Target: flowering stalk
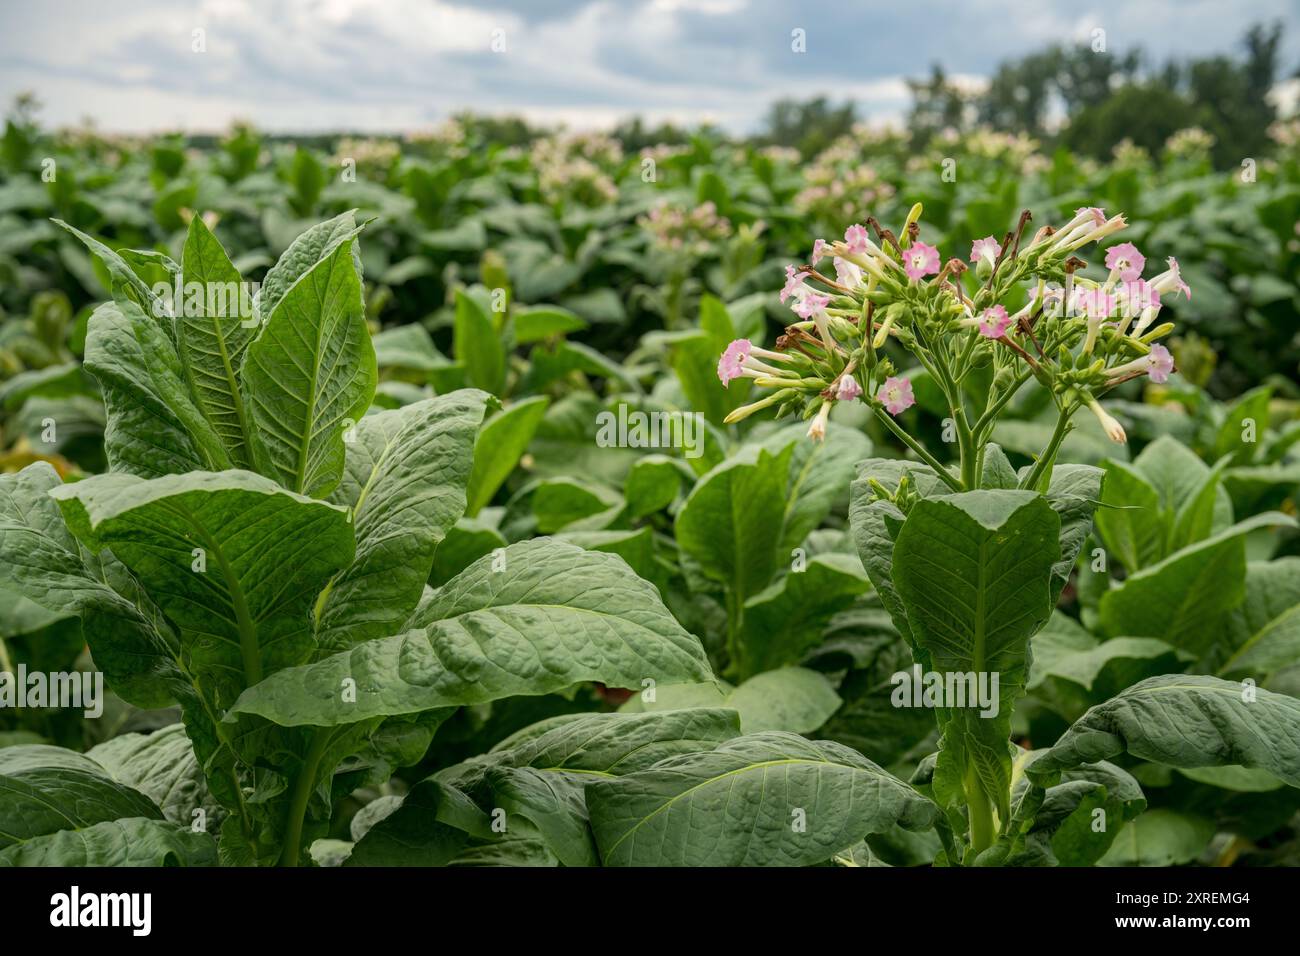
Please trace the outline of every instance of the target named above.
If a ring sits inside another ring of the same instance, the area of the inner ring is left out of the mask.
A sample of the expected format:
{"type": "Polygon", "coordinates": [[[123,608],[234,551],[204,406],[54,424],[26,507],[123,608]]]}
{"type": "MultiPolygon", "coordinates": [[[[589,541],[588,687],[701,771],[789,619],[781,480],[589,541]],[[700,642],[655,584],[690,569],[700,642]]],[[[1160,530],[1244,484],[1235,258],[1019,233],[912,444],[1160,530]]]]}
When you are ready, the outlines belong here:
{"type": "Polygon", "coordinates": [[[1175,370],[1171,353],[1156,341],[1173,330],[1170,322],[1154,326],[1166,295],[1191,293],[1172,258],[1166,271],[1149,280],[1141,278],[1147,259],[1131,242],[1114,244],[1104,254],[1106,276],[1100,282],[1078,274],[1087,263],[1075,253],[1126,228],[1126,220],[1093,207],[1080,208],[1062,227],[1041,226],[1021,248],[1030,217],[1026,211],[1001,242],[992,235],[973,241],[968,258],[943,260],[939,249],[923,240],[920,204],[912,208],[897,237],[871,217],[846,229],[842,240],[816,239],[809,264],[788,267],[780,298],[797,316],[771,351],[741,339],[730,344],[719,361],[718,374],[724,384],[742,376],[774,392],[730,413],[726,421],[734,424],[766,408],[811,419],[809,438],[822,441],[836,402],[866,402],[886,428],[955,491],[979,488],[986,449],[997,421],[1020,388],[1032,378],[1048,391],[1058,412],[1057,426],[1021,486],[1035,489],[1046,478],[1075,413],[1087,405],[1113,441],[1127,441],[1123,428],[1097,400],[1112,387],[1142,376],[1163,384],[1175,370]],[[945,399],[957,446],[956,468],[944,467],[899,418],[916,403],[912,380],[895,363],[903,353],[927,373],[945,399]],[[979,405],[967,378],[978,367],[992,367],[993,379],[979,405]]]}

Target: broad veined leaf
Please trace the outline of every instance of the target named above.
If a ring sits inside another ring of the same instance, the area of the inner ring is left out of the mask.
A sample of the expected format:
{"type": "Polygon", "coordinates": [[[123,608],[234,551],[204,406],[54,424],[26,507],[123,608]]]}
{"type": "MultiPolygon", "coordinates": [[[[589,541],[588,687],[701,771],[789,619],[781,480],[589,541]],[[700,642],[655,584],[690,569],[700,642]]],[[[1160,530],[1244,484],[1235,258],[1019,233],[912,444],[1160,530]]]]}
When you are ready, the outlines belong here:
{"type": "Polygon", "coordinates": [[[623,491],[631,518],[642,518],[667,507],[675,501],[680,491],[683,479],[686,475],[678,461],[667,456],[655,454],[647,456],[637,461],[628,472],[623,491]]]}
{"type": "Polygon", "coordinates": [[[1247,565],[1244,601],[1228,617],[1222,642],[1225,658],[1217,669],[1220,675],[1266,676],[1277,670],[1300,662],[1300,557],[1285,557],[1269,562],[1252,562],[1247,565]]]}
{"type": "Polygon", "coordinates": [[[192,826],[201,814],[205,830],[216,833],[225,814],[220,805],[210,796],[203,773],[183,725],[174,724],[147,735],[138,733],[122,734],[92,748],[87,755],[106,770],[112,778],[145,794],[160,808],[167,820],[185,827],[192,826]]]}
{"type": "Polygon", "coordinates": [[[1050,781],[1054,773],[1123,753],[1176,767],[1237,765],[1265,770],[1292,786],[1300,787],[1300,699],[1208,676],[1168,675],[1146,679],[1104,703],[1094,707],[1072,725],[1054,746],[1026,769],[1031,779],[1050,781]]]}
{"type": "Polygon", "coordinates": [[[191,398],[180,359],[157,323],[129,301],[118,304],[105,304],[96,309],[88,322],[85,367],[101,386],[107,415],[104,437],[106,457],[112,470],[152,477],[200,469],[229,467],[230,459],[221,440],[191,398]]]}
{"type": "Polygon", "coordinates": [[[588,322],[569,310],[554,306],[540,306],[518,310],[513,316],[515,339],[518,344],[526,344],[547,339],[567,333],[581,331],[588,327],[588,322]]]}
{"type": "Polygon", "coordinates": [[[1044,498],[1028,491],[984,490],[915,502],[898,536],[893,555],[893,577],[916,642],[929,655],[925,667],[940,674],[972,675],[991,691],[991,675],[998,675],[996,714],[977,701],[949,702],[938,716],[944,735],[935,777],[949,781],[966,780],[970,768],[1004,821],[1010,816],[1007,801],[1011,770],[1009,735],[1012,707],[1028,681],[1029,639],[1046,622],[1052,611],[1052,573],[1060,555],[1060,519],[1044,498]]]}
{"type": "Polygon", "coordinates": [[[1105,544],[1129,573],[1133,573],[1157,561],[1163,556],[1166,532],[1157,491],[1132,465],[1121,462],[1108,462],[1102,489],[1102,506],[1095,517],[1097,529],[1105,544]]]}
{"type": "Polygon", "coordinates": [[[119,695],[140,707],[162,707],[172,702],[172,695],[188,686],[177,665],[174,638],[154,609],[122,595],[113,587],[114,580],[125,591],[135,583],[125,580],[117,561],[89,558],[79,548],[50,492],[63,485],[51,465],[40,461],[13,475],[0,475],[0,591],[12,597],[0,606],[0,637],[9,637],[80,617],[82,632],[90,641],[96,664],[119,695]]]}
{"type": "Polygon", "coordinates": [[[810,741],[793,734],[773,732],[733,738],[711,751],[668,758],[645,770],[613,779],[596,779],[587,785],[587,807],[603,863],[624,866],[799,866],[824,862],[868,835],[899,823],[910,830],[931,826],[938,808],[914,789],[855,752],[832,742],[810,741]]]}
{"type": "MultiPolygon", "coordinates": [[[[1103,761],[1063,772],[1061,781],[1047,789],[1026,835],[1022,851],[1010,861],[1010,865],[1044,865],[1091,866],[1106,853],[1123,825],[1147,808],[1146,798],[1137,781],[1128,772],[1113,764],[1103,761]]],[[[1030,783],[1022,772],[1024,763],[1030,763],[1045,751],[1034,751],[1017,758],[1018,777],[1013,788],[1013,804],[1030,783]]]]}
{"type": "Polygon", "coordinates": [[[905,519],[903,512],[891,501],[876,498],[870,483],[874,480],[893,495],[904,478],[923,497],[946,490],[940,480],[928,466],[899,459],[870,459],[860,464],[859,472],[850,489],[850,528],[864,569],[900,634],[915,648],[907,617],[893,581],[893,557],[895,541],[905,519]]]}
{"type": "Polygon", "coordinates": [[[1065,464],[1056,466],[1052,471],[1046,495],[1048,502],[1060,519],[1060,558],[1053,570],[1052,601],[1054,605],[1068,580],[1080,552],[1091,531],[1101,492],[1103,470],[1094,466],[1065,464]]]}
{"type": "Polygon", "coordinates": [[[699,480],[679,511],[675,524],[678,545],[698,563],[707,576],[728,588],[737,600],[744,600],[766,587],[775,571],[784,523],[789,452],[775,455],[760,447],[749,447],[711,470],[699,480]]]}
{"type": "Polygon", "coordinates": [[[857,555],[829,553],[810,558],[804,567],[790,572],[748,601],[745,606],[743,652],[743,667],[746,674],[756,673],[799,662],[807,650],[821,640],[823,628],[834,614],[844,609],[871,587],[857,555]]]}
{"type": "Polygon", "coordinates": [[[463,291],[457,290],[455,298],[454,337],[453,347],[455,359],[465,367],[469,384],[493,393],[499,393],[504,383],[506,357],[500,334],[491,316],[478,301],[463,291]]]}
{"type": "Polygon", "coordinates": [[[177,349],[188,376],[197,405],[221,439],[235,468],[250,468],[253,463],[248,441],[249,421],[239,376],[246,348],[257,333],[251,295],[245,295],[242,279],[221,245],[199,216],[192,217],[183,252],[182,267],[185,284],[184,307],[176,319],[177,349]],[[190,294],[190,283],[198,283],[198,296],[190,294]]]}
{"type": "Polygon", "coordinates": [[[209,687],[218,706],[228,706],[243,689],[278,669],[307,661],[314,649],[309,610],[328,578],[353,558],[354,544],[345,509],[288,492],[265,477],[234,470],[218,473],[199,472],[144,481],[129,475],[101,475],[53,490],[71,529],[93,551],[108,547],[133,572],[178,631],[188,672],[209,687]]]}
{"type": "Polygon", "coordinates": [[[1108,698],[1142,678],[1181,671],[1186,665],[1172,646],[1153,638],[1114,638],[1100,642],[1091,641],[1091,645],[1081,648],[1056,647],[1041,656],[1045,631],[1035,637],[1032,676],[1027,686],[1068,721],[1077,718],[1092,705],[1108,698]]]}
{"type": "Polygon", "coordinates": [[[81,241],[93,255],[97,257],[108,271],[111,282],[110,292],[119,305],[130,301],[153,315],[165,329],[165,334],[170,335],[171,317],[164,304],[122,256],[101,242],[61,220],[55,218],[53,221],[81,241]]]}
{"type": "Polygon", "coordinates": [[[467,489],[467,516],[473,517],[492,500],[493,496],[513,470],[529,444],[549,403],[547,397],[537,396],[512,405],[496,413],[486,421],[476,441],[473,466],[467,489]]]}
{"type": "Polygon", "coordinates": [[[1248,518],[1211,537],[1183,549],[1129,577],[1102,595],[1099,611],[1102,628],[1109,635],[1156,637],[1178,647],[1202,652],[1219,629],[1219,615],[1241,603],[1245,592],[1246,563],[1244,534],[1260,528],[1295,524],[1294,519],[1280,513],[1265,513],[1248,518]]]}
{"type": "Polygon", "coordinates": [[[356,542],[356,559],[330,582],[315,609],[318,657],[376,637],[386,637],[399,632],[419,600],[433,563],[434,553],[450,528],[465,510],[465,485],[471,470],[475,438],[482,421],[487,395],[467,390],[362,417],[347,448],[346,472],[330,500],[351,510],[356,542]]]}
{"type": "Polygon", "coordinates": [[[61,830],[0,850],[0,866],[111,867],[213,866],[217,864],[217,844],[207,832],[196,832],[171,822],[144,817],[132,817],[102,821],[83,828],[61,830]]]}
{"type": "Polygon", "coordinates": [[[378,379],[374,351],[366,328],[360,276],[353,258],[354,242],[342,242],[294,282],[270,311],[260,334],[247,348],[242,376],[252,430],[250,437],[258,470],[293,491],[314,496],[328,495],[343,476],[345,431],[356,424],[369,406],[378,379]]]}
{"type": "Polygon", "coordinates": [[[351,723],[375,716],[415,713],[435,708],[485,702],[509,696],[550,693],[587,679],[618,687],[640,688],[646,678],[662,684],[708,680],[713,678],[698,640],[683,630],[663,605],[653,585],[637,577],[620,558],[543,538],[511,545],[500,554],[483,557],[422,602],[412,622],[415,629],[403,635],[367,642],[316,663],[273,675],[246,692],[233,709],[233,713],[256,714],[281,725],[333,725],[351,723]],[[340,692],[354,680],[357,701],[345,703],[340,692]]]}
{"type": "Polygon", "coordinates": [[[655,689],[652,699],[647,691],[628,699],[619,710],[623,713],[664,712],[722,709],[734,710],[739,716],[741,730],[746,733],[777,730],[799,733],[812,733],[822,726],[841,704],[841,700],[828,679],[819,672],[804,668],[786,667],[758,674],[736,687],[722,680],[709,683],[679,684],[655,689]]]}
{"type": "Polygon", "coordinates": [[[823,443],[806,439],[807,428],[802,425],[792,425],[780,430],[761,443],[774,455],[780,455],[788,445],[791,449],[785,511],[780,548],[786,553],[802,544],[807,535],[821,524],[836,503],[847,499],[846,489],[854,475],[854,466],[872,453],[872,442],[859,430],[831,423],[823,443]]]}
{"type": "Polygon", "coordinates": [[[30,745],[0,749],[0,821],[0,851],[63,830],[78,830],[102,822],[127,817],[139,817],[161,820],[162,816],[157,807],[143,794],[110,778],[104,769],[84,755],[45,745],[30,745]]]}
{"type": "Polygon", "coordinates": [[[1150,810],[1128,823],[1117,833],[1109,850],[1097,863],[1101,866],[1132,866],[1169,867],[1192,862],[1205,850],[1214,836],[1215,828],[1213,821],[1205,817],[1163,808],[1150,810]]]}
{"type": "MultiPolygon", "coordinates": [[[[363,227],[356,224],[354,210],[349,210],[330,220],[314,225],[294,239],[277,261],[268,271],[260,287],[257,300],[259,325],[272,313],[291,287],[304,275],[344,244],[350,244],[363,227]]],[[[359,276],[361,270],[359,251],[354,246],[352,255],[359,276]]]]}
{"type": "Polygon", "coordinates": [[[747,733],[780,730],[798,733],[810,733],[820,728],[839,707],[842,701],[825,676],[818,672],[798,667],[784,667],[758,674],[741,684],[727,695],[725,706],[736,709],[741,714],[741,727],[747,733]]]}

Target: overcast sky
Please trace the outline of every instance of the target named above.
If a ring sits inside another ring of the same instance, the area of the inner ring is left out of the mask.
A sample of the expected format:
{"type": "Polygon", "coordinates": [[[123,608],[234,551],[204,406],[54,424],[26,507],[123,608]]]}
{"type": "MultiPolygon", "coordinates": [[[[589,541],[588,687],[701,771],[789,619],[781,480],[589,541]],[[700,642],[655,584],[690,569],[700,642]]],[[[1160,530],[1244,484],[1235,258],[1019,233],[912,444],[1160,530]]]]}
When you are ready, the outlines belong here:
{"type": "Polygon", "coordinates": [[[0,94],[6,103],[20,90],[36,91],[47,123],[69,125],[88,115],[108,130],[219,130],[240,117],[272,130],[397,130],[428,126],[459,110],[523,114],[534,121],[600,128],[636,112],[651,120],[714,121],[740,133],[753,128],[772,99],[826,94],[858,101],[862,114],[879,121],[900,116],[908,101],[903,77],[924,75],[935,60],[964,81],[978,83],[1002,61],[1059,41],[1086,40],[1100,27],[1112,51],[1141,45],[1155,58],[1238,51],[1241,36],[1252,21],[1280,19],[1287,25],[1283,63],[1288,73],[1300,66],[1300,0],[845,0],[819,4],[760,0],[235,0],[0,0],[0,94]],[[793,52],[794,29],[806,31],[806,53],[793,52]],[[204,52],[195,52],[195,30],[203,31],[204,52]]]}

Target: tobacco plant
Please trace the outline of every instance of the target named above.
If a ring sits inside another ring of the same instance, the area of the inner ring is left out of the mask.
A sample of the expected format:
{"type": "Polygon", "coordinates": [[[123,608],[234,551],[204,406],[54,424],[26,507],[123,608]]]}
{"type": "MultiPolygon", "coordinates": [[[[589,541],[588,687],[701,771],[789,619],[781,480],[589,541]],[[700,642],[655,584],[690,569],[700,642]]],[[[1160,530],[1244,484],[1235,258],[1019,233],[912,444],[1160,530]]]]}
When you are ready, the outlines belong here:
{"type": "Polygon", "coordinates": [[[665,609],[654,589],[615,557],[543,538],[510,546],[474,562],[436,591],[426,587],[437,545],[465,510],[477,435],[491,398],[467,389],[370,414],[377,364],[364,316],[357,225],[350,212],[308,230],[290,245],[253,296],[202,218],[192,218],[180,264],[154,253],[119,253],[78,232],[111,275],[114,298],[89,319],[85,365],[104,393],[108,473],[67,484],[44,462],[0,478],[0,590],[19,605],[27,634],[77,627],[114,692],[141,708],[180,704],[185,729],[79,754],[43,745],[7,747],[0,756],[0,860],[11,863],[302,863],[339,798],[422,757],[438,725],[458,707],[508,696],[551,693],[589,679],[626,687],[711,677],[702,649],[665,609]],[[134,270],[139,261],[162,262],[183,294],[161,297],[134,270]]]}

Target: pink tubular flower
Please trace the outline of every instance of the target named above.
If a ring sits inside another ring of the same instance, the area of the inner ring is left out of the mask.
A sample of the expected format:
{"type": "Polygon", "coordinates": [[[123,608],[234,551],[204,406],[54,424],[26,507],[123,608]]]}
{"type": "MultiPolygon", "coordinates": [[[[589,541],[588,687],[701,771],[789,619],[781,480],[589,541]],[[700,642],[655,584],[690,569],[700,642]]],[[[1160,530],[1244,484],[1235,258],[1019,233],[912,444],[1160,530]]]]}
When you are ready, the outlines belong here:
{"type": "Polygon", "coordinates": [[[1147,308],[1160,308],[1159,294],[1150,282],[1140,278],[1133,281],[1126,281],[1122,283],[1117,291],[1118,303],[1121,312],[1132,315],[1137,314],[1147,308]]]}
{"type": "Polygon", "coordinates": [[[786,281],[779,295],[779,300],[783,303],[801,287],[806,277],[806,273],[798,272],[794,265],[787,265],[786,270],[786,281]]]}
{"type": "Polygon", "coordinates": [[[855,400],[862,395],[862,388],[851,374],[846,372],[839,378],[836,396],[837,400],[842,401],[851,401],[855,400]]]}
{"type": "Polygon", "coordinates": [[[1084,288],[1077,290],[1075,308],[1090,319],[1106,319],[1112,317],[1115,313],[1115,298],[1104,292],[1101,288],[1089,289],[1084,288]]]}
{"type": "Polygon", "coordinates": [[[1168,381],[1169,376],[1174,370],[1174,358],[1167,348],[1159,344],[1153,344],[1148,357],[1150,363],[1149,376],[1151,381],[1158,384],[1162,384],[1168,381]]]}
{"type": "Polygon", "coordinates": [[[1012,320],[1003,306],[999,304],[985,309],[978,324],[980,335],[992,339],[997,339],[1003,337],[1012,320]]]}
{"type": "Polygon", "coordinates": [[[860,224],[854,224],[847,228],[844,235],[844,240],[850,254],[857,253],[863,253],[867,251],[869,238],[866,228],[860,224]]]}
{"type": "Polygon", "coordinates": [[[940,266],[940,257],[937,248],[918,241],[913,243],[910,247],[903,252],[903,267],[910,280],[919,280],[926,275],[938,273],[940,266]]]}
{"type": "Polygon", "coordinates": [[[1181,278],[1179,266],[1175,257],[1169,257],[1167,261],[1169,267],[1167,271],[1155,277],[1150,283],[1159,296],[1173,292],[1182,292],[1190,301],[1190,287],[1181,278]]]}
{"type": "Polygon", "coordinates": [[[1140,278],[1146,259],[1132,243],[1126,242],[1114,246],[1107,250],[1105,258],[1105,264],[1108,269],[1118,273],[1119,278],[1125,282],[1131,282],[1140,278]]]}
{"type": "Polygon", "coordinates": [[[825,240],[818,238],[814,242],[812,253],[811,263],[814,267],[828,252],[830,245],[825,240]]]}
{"type": "Polygon", "coordinates": [[[855,288],[862,284],[863,276],[862,269],[855,264],[839,257],[834,257],[833,262],[836,270],[837,280],[840,284],[849,288],[855,288]]]}
{"type": "Polygon", "coordinates": [[[743,362],[748,358],[753,347],[751,342],[747,339],[738,339],[731,342],[720,357],[717,368],[718,377],[725,386],[729,387],[730,381],[744,376],[743,362]]]}
{"type": "Polygon", "coordinates": [[[793,307],[793,312],[804,319],[810,319],[823,312],[830,301],[830,297],[812,292],[808,292],[798,298],[798,302],[793,307]]]}
{"type": "Polygon", "coordinates": [[[1104,210],[1098,207],[1081,207],[1076,210],[1076,216],[1081,217],[1087,214],[1091,217],[1093,224],[1097,227],[1104,225],[1106,221],[1106,216],[1104,210]]]}
{"type": "Polygon", "coordinates": [[[983,257],[992,265],[995,261],[997,256],[1001,254],[1002,248],[992,235],[982,239],[978,239],[973,242],[970,258],[971,263],[978,263],[983,257]]]}
{"type": "Polygon", "coordinates": [[[909,379],[902,377],[889,377],[883,384],[876,397],[885,407],[889,414],[896,416],[915,404],[912,384],[909,379]]]}

